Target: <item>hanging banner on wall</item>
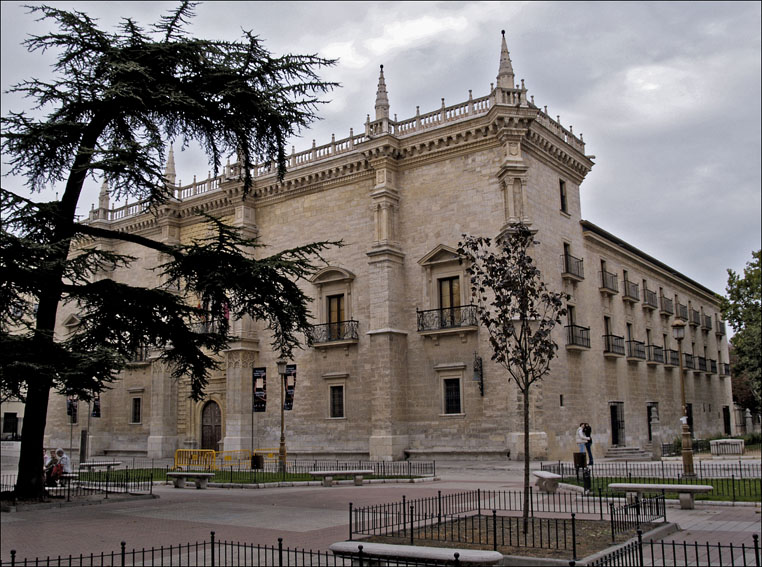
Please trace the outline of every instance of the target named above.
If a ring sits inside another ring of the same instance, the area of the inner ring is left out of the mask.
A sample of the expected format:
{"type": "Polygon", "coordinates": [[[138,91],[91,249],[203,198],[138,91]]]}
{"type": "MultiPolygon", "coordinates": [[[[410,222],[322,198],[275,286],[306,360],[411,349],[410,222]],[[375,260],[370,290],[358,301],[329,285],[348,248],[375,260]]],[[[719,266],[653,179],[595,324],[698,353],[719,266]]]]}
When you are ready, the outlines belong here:
{"type": "Polygon", "coordinates": [[[253,390],[252,411],[255,412],[266,412],[266,368],[262,367],[252,369],[253,390]]]}
{"type": "Polygon", "coordinates": [[[296,378],[296,364],[292,365],[287,365],[285,375],[285,391],[284,410],[291,410],[293,407],[296,378]]]}
{"type": "Polygon", "coordinates": [[[100,418],[101,416],[101,412],[100,397],[98,396],[93,398],[92,404],[92,408],[91,417],[96,418],[100,418]]]}

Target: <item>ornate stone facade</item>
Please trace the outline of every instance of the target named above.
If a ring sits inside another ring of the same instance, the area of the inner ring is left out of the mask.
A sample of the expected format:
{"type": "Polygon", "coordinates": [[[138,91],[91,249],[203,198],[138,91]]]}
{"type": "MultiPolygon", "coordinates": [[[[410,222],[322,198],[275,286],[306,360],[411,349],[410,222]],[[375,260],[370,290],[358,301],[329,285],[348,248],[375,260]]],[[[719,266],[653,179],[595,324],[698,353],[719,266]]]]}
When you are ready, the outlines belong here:
{"type": "MultiPolygon", "coordinates": [[[[175,188],[176,199],[151,214],[139,203],[111,209],[105,190],[89,221],[168,242],[186,242],[205,233],[194,210],[209,211],[261,238],[267,253],[315,241],[343,239],[345,246],[325,253],[327,267],[302,286],[315,299],[313,343],[297,353],[294,407],[286,416],[289,454],[399,460],[411,456],[439,457],[448,454],[520,458],[523,447],[520,396],[504,371],[491,363],[486,333],[476,322],[463,266],[454,252],[463,233],[494,236],[519,219],[537,231],[536,261],[550,287],[570,293],[571,319],[554,333],[560,347],[550,375],[533,391],[531,421],[533,458],[568,459],[580,421],[592,423],[595,453],[602,454],[612,445],[649,447],[653,435],[669,442],[679,433],[680,371],[670,364],[671,328],[678,306],[686,305],[689,327],[683,350],[694,356],[696,369],[686,371],[687,400],[691,405],[694,430],[699,437],[723,431],[723,409],[732,407],[726,342],[716,294],[581,218],[579,187],[594,164],[582,139],[535,105],[522,81],[517,85],[504,37],[497,80],[490,94],[400,121],[390,119],[390,104],[382,68],[378,86],[374,120],[366,119],[364,132],[290,156],[287,177],[278,183],[271,163],[256,167],[254,191],[244,199],[235,163],[226,165],[221,176],[175,188]],[[649,417],[658,416],[659,432],[650,429],[649,417]]],[[[281,390],[268,335],[259,323],[242,321],[234,329],[237,338],[209,385],[204,402],[190,402],[188,384],[171,382],[165,369],[149,356],[129,367],[114,388],[102,395],[100,419],[81,416],[73,431],[89,426],[92,453],[112,452],[169,457],[176,448],[201,447],[218,426],[219,448],[230,450],[278,446],[281,390]],[[252,412],[252,368],[267,369],[267,411],[252,412]]],[[[115,279],[148,285],[157,283],[151,270],[162,258],[129,244],[104,241],[103,245],[141,258],[131,270],[112,274],[115,279]]],[[[49,414],[48,445],[67,444],[70,432],[61,398],[52,400],[49,414]]],[[[167,179],[174,184],[174,163],[168,163],[167,179]]]]}

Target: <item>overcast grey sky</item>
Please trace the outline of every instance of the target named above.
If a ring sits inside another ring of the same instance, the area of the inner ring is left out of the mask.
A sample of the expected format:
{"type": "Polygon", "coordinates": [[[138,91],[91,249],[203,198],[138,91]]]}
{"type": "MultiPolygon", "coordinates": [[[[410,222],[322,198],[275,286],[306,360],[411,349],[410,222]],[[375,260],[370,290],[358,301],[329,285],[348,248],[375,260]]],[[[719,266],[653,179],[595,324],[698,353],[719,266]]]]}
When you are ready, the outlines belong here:
{"type": "MultiPolygon", "coordinates": [[[[443,96],[447,105],[465,101],[471,88],[475,97],[486,95],[498,69],[500,30],[504,28],[517,79],[524,78],[530,95],[553,116],[560,115],[562,124],[584,134],[588,154],[596,155],[596,164],[581,188],[583,217],[719,293],[724,293],[727,267],[739,271],[761,245],[761,94],[760,2],[705,2],[550,3],[476,2],[409,3],[383,2],[212,2],[198,6],[191,32],[207,38],[239,39],[243,28],[256,32],[273,53],[313,53],[341,60],[323,76],[342,84],[319,113],[325,118],[293,143],[298,151],[309,149],[314,137],[318,145],[347,136],[351,127],[360,133],[367,113],[372,113],[380,63],[384,68],[392,113],[401,119],[412,117],[418,104],[422,113],[439,108],[443,96]]],[[[40,33],[48,23],[36,23],[19,2],[2,1],[2,90],[30,76],[45,78],[54,54],[28,54],[19,44],[29,33],[40,33]]],[[[109,30],[124,16],[148,26],[176,2],[56,2],[56,6],[86,11],[109,30]]],[[[203,156],[193,150],[176,154],[178,177],[185,183],[208,175],[203,156]]],[[[98,181],[90,180],[79,211],[85,213],[97,199],[98,181]]],[[[2,94],[2,113],[28,108],[29,102],[2,94]]],[[[21,188],[18,180],[3,178],[3,188],[21,188]]]]}

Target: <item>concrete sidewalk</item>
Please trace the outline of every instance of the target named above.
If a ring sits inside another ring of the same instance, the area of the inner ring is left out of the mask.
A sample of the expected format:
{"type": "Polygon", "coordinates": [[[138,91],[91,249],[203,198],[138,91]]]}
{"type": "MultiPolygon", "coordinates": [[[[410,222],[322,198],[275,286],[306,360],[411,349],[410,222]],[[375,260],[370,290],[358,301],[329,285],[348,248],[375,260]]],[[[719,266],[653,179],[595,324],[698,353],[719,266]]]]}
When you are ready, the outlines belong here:
{"type": "MultiPolygon", "coordinates": [[[[216,531],[216,539],[277,546],[278,538],[283,538],[285,546],[327,551],[329,544],[349,538],[349,502],[356,507],[398,501],[405,495],[408,499],[437,496],[438,490],[445,494],[465,490],[518,490],[522,489],[523,463],[511,461],[437,462],[438,482],[379,484],[356,486],[271,488],[252,490],[212,488],[207,490],[179,489],[163,485],[153,487],[157,499],[113,502],[94,505],[5,513],[0,516],[0,558],[9,561],[11,548],[17,550],[17,558],[27,558],[116,551],[124,540],[128,549],[182,544],[209,539],[211,531],[216,531]]],[[[677,540],[753,545],[752,534],[760,532],[760,506],[738,506],[697,503],[695,510],[682,510],[677,507],[668,507],[667,515],[669,522],[675,522],[684,530],[671,536],[677,540]]],[[[539,463],[533,463],[533,469],[539,468],[539,463]]]]}

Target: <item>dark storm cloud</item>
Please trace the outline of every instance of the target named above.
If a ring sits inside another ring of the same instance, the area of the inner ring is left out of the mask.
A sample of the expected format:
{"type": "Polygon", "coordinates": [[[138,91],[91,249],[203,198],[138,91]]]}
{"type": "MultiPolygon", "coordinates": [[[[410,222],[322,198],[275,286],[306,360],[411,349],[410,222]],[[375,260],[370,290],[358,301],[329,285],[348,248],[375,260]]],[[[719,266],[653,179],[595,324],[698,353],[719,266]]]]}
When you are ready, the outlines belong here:
{"type": "MultiPolygon", "coordinates": [[[[505,29],[517,80],[523,78],[536,104],[584,134],[588,153],[597,155],[596,165],[582,186],[582,216],[716,291],[724,292],[727,266],[740,271],[753,250],[760,248],[760,3],[576,3],[413,3],[214,2],[200,5],[192,32],[204,37],[239,39],[241,28],[254,30],[274,53],[313,53],[341,59],[338,66],[325,72],[323,77],[343,83],[329,98],[333,101],[319,110],[324,119],[293,143],[298,151],[307,149],[315,138],[317,145],[362,130],[366,114],[372,115],[379,65],[383,63],[392,112],[402,119],[439,108],[443,97],[447,105],[467,100],[469,88],[475,97],[486,95],[497,73],[501,29],[505,29]]],[[[16,3],[2,2],[2,89],[30,75],[43,76],[52,57],[26,56],[18,45],[25,35],[40,28],[16,3]]],[[[147,25],[175,3],[62,3],[58,6],[75,6],[101,19],[103,27],[110,27],[126,14],[147,25]]],[[[176,153],[178,176],[185,182],[207,176],[196,151],[176,153]]],[[[3,95],[3,111],[23,108],[22,101],[3,95]]],[[[88,202],[95,201],[99,183],[89,182],[88,202]]]]}

